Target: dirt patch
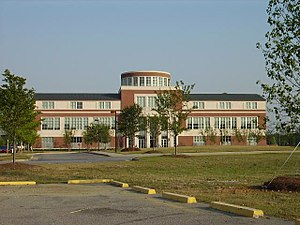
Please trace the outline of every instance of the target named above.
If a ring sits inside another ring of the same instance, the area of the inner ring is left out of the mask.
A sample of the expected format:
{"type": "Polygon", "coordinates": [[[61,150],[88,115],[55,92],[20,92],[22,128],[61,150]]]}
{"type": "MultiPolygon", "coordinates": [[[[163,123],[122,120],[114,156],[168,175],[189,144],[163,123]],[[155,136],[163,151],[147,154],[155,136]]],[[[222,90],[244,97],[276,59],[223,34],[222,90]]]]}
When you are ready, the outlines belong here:
{"type": "Polygon", "coordinates": [[[155,150],[150,150],[144,153],[145,154],[149,154],[162,153],[161,151],[155,150]]]}
{"type": "Polygon", "coordinates": [[[263,186],[264,189],[280,191],[285,191],[300,192],[300,176],[282,176],[275,178],[271,183],[270,182],[265,182],[263,186]]]}
{"type": "Polygon", "coordinates": [[[0,164],[0,170],[16,170],[29,169],[33,169],[38,168],[41,166],[27,164],[23,163],[16,162],[15,164],[11,163],[0,164]]]}

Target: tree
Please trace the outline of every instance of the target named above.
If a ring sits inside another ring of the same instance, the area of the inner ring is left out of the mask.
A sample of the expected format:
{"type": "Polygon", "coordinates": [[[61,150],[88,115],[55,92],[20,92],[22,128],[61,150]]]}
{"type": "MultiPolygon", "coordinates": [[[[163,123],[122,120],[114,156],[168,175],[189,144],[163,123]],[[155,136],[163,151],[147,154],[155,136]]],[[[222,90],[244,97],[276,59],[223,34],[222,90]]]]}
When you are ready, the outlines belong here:
{"type": "Polygon", "coordinates": [[[267,76],[271,79],[271,84],[268,84],[258,81],[262,88],[266,98],[274,107],[275,116],[277,121],[280,121],[280,126],[288,131],[292,131],[299,126],[300,112],[300,66],[299,62],[300,54],[300,4],[299,0],[270,0],[267,10],[268,18],[268,23],[270,26],[270,30],[265,34],[266,42],[263,46],[258,42],[257,47],[262,50],[265,60],[267,76]]]}
{"type": "Polygon", "coordinates": [[[160,118],[156,115],[152,116],[148,116],[147,118],[149,131],[152,138],[152,142],[151,144],[154,150],[157,146],[157,141],[158,137],[161,133],[161,123],[160,118]]]}
{"type": "Polygon", "coordinates": [[[36,121],[36,117],[39,112],[35,110],[35,93],[34,89],[28,89],[24,87],[26,84],[26,79],[22,77],[12,74],[9,70],[5,70],[3,74],[3,80],[4,84],[1,85],[0,90],[0,126],[6,135],[8,140],[13,143],[13,163],[15,163],[15,159],[17,147],[17,142],[25,138],[25,134],[29,132],[33,132],[40,123],[36,121]]]}
{"type": "Polygon", "coordinates": [[[100,148],[100,143],[106,143],[110,142],[111,138],[110,134],[109,133],[110,127],[106,125],[102,124],[93,124],[92,127],[92,135],[93,139],[92,140],[97,143],[98,149],[99,152],[100,148]]]}
{"type": "Polygon", "coordinates": [[[134,148],[135,143],[134,142],[135,135],[140,129],[140,122],[141,122],[140,118],[142,113],[142,109],[139,105],[135,104],[134,105],[128,106],[123,109],[120,114],[119,117],[118,127],[121,134],[127,138],[129,138],[131,142],[131,148],[134,148]]]}
{"type": "Polygon", "coordinates": [[[90,150],[90,147],[93,143],[94,142],[93,137],[93,130],[92,123],[91,125],[87,127],[85,131],[83,131],[83,139],[84,141],[87,145],[88,150],[90,150]]]}
{"type": "Polygon", "coordinates": [[[174,154],[177,155],[177,139],[178,135],[182,133],[186,129],[184,124],[187,118],[191,111],[187,106],[191,90],[194,88],[194,84],[192,85],[186,85],[181,81],[176,83],[175,89],[164,90],[157,93],[156,102],[157,107],[154,109],[158,114],[160,118],[161,123],[161,127],[172,132],[174,136],[174,154]]]}
{"type": "Polygon", "coordinates": [[[71,151],[71,145],[73,136],[74,138],[74,134],[73,130],[71,130],[65,129],[64,136],[63,134],[64,138],[64,142],[68,149],[68,151],[71,151]]]}

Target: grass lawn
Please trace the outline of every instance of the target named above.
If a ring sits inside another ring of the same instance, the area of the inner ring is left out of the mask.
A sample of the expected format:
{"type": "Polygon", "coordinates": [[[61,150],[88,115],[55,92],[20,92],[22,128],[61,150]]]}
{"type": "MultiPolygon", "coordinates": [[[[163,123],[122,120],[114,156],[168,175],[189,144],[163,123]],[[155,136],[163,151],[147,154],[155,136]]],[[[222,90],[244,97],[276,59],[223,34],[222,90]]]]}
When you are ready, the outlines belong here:
{"type": "Polygon", "coordinates": [[[300,175],[300,153],[295,153],[291,159],[281,171],[277,171],[288,156],[288,154],[271,154],[249,155],[222,156],[180,157],[167,156],[143,158],[138,161],[96,163],[66,164],[57,164],[41,165],[26,169],[22,168],[18,169],[4,169],[0,167],[0,181],[25,180],[33,180],[39,183],[65,183],[69,179],[84,179],[109,178],[129,183],[131,185],[138,185],[155,188],[158,192],[167,191],[195,196],[200,201],[208,202],[217,200],[235,204],[244,205],[255,208],[262,209],[266,214],[288,218],[300,218],[300,193],[265,191],[255,188],[276,176],[283,175],[300,175]]]}

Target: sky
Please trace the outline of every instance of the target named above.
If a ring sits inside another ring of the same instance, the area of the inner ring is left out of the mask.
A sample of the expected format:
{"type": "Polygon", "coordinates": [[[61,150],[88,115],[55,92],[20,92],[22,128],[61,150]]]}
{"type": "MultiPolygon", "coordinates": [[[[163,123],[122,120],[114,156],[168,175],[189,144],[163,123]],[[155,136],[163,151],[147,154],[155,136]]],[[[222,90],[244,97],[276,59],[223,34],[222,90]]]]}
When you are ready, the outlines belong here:
{"type": "Polygon", "coordinates": [[[260,50],[256,49],[256,43],[265,41],[264,35],[269,30],[266,11],[268,0],[112,0],[108,1],[100,0],[0,0],[0,70],[2,74],[6,68],[15,74],[27,78],[27,87],[34,88],[36,92],[79,93],[117,93],[120,87],[120,76],[122,72],[141,70],[157,70],[170,72],[173,85],[176,81],[182,80],[187,84],[196,84],[193,93],[251,93],[262,94],[260,86],[256,84],[257,80],[268,82],[265,70],[265,64],[263,56],[260,50]]]}

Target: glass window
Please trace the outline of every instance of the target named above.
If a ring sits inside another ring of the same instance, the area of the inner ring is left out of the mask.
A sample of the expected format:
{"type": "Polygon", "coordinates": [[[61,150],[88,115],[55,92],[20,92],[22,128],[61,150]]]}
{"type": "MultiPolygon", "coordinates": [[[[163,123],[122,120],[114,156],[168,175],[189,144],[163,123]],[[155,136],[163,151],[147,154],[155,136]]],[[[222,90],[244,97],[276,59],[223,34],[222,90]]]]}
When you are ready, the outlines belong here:
{"type": "Polygon", "coordinates": [[[50,101],[51,102],[42,102],[42,108],[45,109],[54,109],[54,102],[50,101]]]}
{"type": "Polygon", "coordinates": [[[193,109],[204,109],[204,102],[203,102],[195,101],[197,102],[193,102],[193,109]]]}
{"type": "Polygon", "coordinates": [[[222,109],[231,109],[231,102],[219,102],[219,108],[222,109]]]}
{"type": "Polygon", "coordinates": [[[246,102],[246,109],[257,109],[257,102],[246,102]]]}
{"type": "Polygon", "coordinates": [[[203,136],[194,136],[193,139],[193,145],[196,146],[205,145],[205,137],[203,136]]]}
{"type": "Polygon", "coordinates": [[[217,129],[235,129],[237,126],[237,118],[235,117],[215,117],[214,119],[215,125],[213,126],[217,129]]]}
{"type": "Polygon", "coordinates": [[[168,86],[168,79],[166,78],[164,78],[164,86],[168,86]]]}
{"type": "Polygon", "coordinates": [[[99,102],[99,109],[111,109],[111,102],[106,101],[103,101],[99,102]]]}
{"type": "Polygon", "coordinates": [[[256,117],[241,117],[241,129],[254,129],[258,128],[258,118],[256,117]]]}
{"type": "Polygon", "coordinates": [[[157,81],[157,77],[153,77],[153,81],[152,79],[153,83],[153,86],[157,86],[158,85],[157,81]]]}
{"type": "Polygon", "coordinates": [[[188,117],[187,122],[187,128],[190,129],[206,129],[210,128],[210,117],[188,117]]]}
{"type": "Polygon", "coordinates": [[[144,96],[137,96],[137,104],[141,107],[146,107],[146,103],[145,98],[144,96]]]}
{"type": "Polygon", "coordinates": [[[71,102],[71,108],[74,109],[83,109],[83,102],[71,102]]]}
{"type": "Polygon", "coordinates": [[[146,77],[146,86],[151,86],[151,77],[146,77]]]}
{"type": "Polygon", "coordinates": [[[139,83],[140,86],[145,86],[145,77],[139,77],[140,81],[140,85],[139,83]]]}
{"type": "Polygon", "coordinates": [[[66,118],[65,119],[65,129],[74,130],[83,130],[87,128],[88,126],[88,118],[86,117],[68,117],[66,118]]]}
{"type": "Polygon", "coordinates": [[[60,118],[58,117],[49,117],[45,118],[42,118],[42,130],[60,130],[60,118]]]}
{"type": "Polygon", "coordinates": [[[114,117],[110,117],[106,116],[108,117],[100,117],[94,118],[94,123],[97,124],[102,124],[108,126],[112,129],[116,128],[115,127],[115,119],[114,117]]]}
{"type": "Polygon", "coordinates": [[[138,77],[133,77],[134,81],[134,86],[138,86],[138,77]]]}
{"type": "Polygon", "coordinates": [[[159,77],[159,86],[163,86],[163,78],[161,77],[159,77]]]}
{"type": "Polygon", "coordinates": [[[156,108],[156,97],[154,96],[149,96],[148,99],[148,107],[151,108],[156,108]]]}
{"type": "Polygon", "coordinates": [[[132,77],[128,77],[127,80],[127,82],[128,86],[132,86],[132,77]]]}

